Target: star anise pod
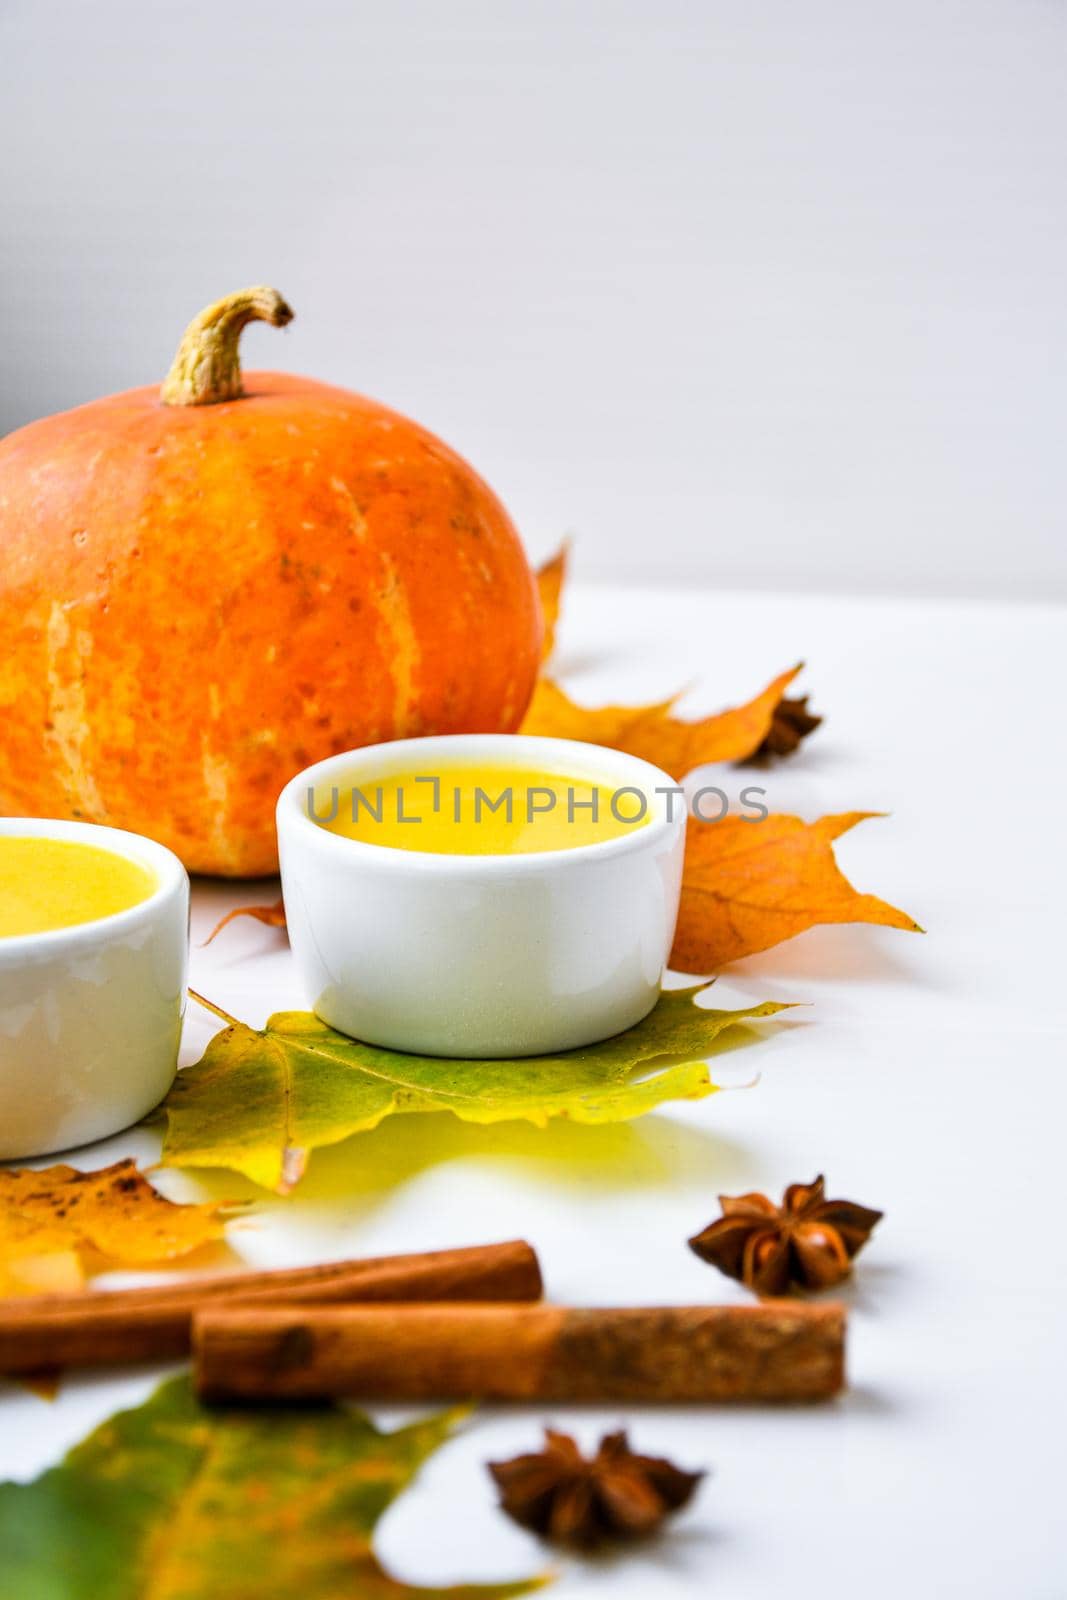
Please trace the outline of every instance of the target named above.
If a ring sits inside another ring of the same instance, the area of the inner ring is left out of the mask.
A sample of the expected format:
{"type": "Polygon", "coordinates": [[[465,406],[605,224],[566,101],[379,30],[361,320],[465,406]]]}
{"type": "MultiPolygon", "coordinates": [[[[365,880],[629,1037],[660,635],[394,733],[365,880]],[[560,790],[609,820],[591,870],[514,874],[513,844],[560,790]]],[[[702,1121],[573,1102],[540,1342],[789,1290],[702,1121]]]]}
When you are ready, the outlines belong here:
{"type": "Polygon", "coordinates": [[[809,696],[794,698],[782,698],[775,709],[770,726],[763,740],[750,759],[784,756],[794,751],[805,737],[818,727],[823,719],[807,710],[809,696]]]}
{"type": "Polygon", "coordinates": [[[783,1295],[790,1286],[819,1290],[836,1284],[849,1274],[853,1260],[884,1213],[844,1200],[827,1200],[824,1196],[824,1178],[820,1175],[812,1184],[792,1184],[786,1190],[780,1207],[761,1193],[719,1197],[723,1215],[688,1241],[695,1253],[727,1275],[739,1280],[763,1296],[783,1295]]]}
{"type": "Polygon", "coordinates": [[[624,1431],[604,1435],[595,1456],[586,1460],[572,1436],[546,1428],[544,1450],[488,1465],[501,1494],[501,1508],[518,1523],[560,1543],[588,1549],[610,1538],[637,1538],[654,1532],[668,1515],[687,1503],[704,1473],[683,1471],[667,1460],[632,1453],[624,1431]]]}

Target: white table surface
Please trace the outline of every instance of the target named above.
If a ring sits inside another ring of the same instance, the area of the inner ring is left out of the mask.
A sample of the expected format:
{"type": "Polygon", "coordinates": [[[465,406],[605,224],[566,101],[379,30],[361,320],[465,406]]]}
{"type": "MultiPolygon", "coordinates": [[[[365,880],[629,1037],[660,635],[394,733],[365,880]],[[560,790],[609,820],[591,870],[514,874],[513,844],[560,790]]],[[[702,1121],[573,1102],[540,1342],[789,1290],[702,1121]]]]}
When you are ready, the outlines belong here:
{"type": "MultiPolygon", "coordinates": [[[[578,698],[652,699],[688,681],[693,711],[736,703],[800,656],[825,725],[796,756],[765,777],[771,807],[810,816],[860,807],[890,811],[839,842],[838,857],[857,885],[902,905],[929,930],[925,937],[858,927],[821,929],[728,969],[717,986],[718,1005],[773,998],[811,1002],[801,1019],[762,1029],[762,1041],[719,1057],[719,1075],[758,1083],[616,1127],[467,1127],[444,1116],[398,1119],[313,1158],[306,1181],[286,1200],[258,1193],[253,1215],[230,1228],[232,1252],[256,1267],[527,1235],[540,1251],[551,1297],[573,1304],[712,1301],[747,1297],[687,1251],[684,1238],[717,1214],[716,1195],[827,1175],[829,1190],[887,1211],[844,1296],[852,1308],[849,1393],[835,1404],[809,1409],[485,1408],[380,1523],[377,1550],[394,1572],[412,1582],[491,1581],[558,1567],[557,1595],[738,1600],[898,1600],[899,1595],[1055,1600],[1067,1593],[1062,1517],[1064,1268],[1062,1151],[1065,1093],[1062,848],[1064,611],[1037,607],[576,588],[568,597],[556,668],[578,698]],[[482,1462],[533,1447],[544,1420],[573,1429],[586,1444],[625,1421],[637,1446],[713,1472],[698,1498],[659,1541],[636,1553],[592,1562],[551,1555],[499,1513],[482,1462]]],[[[51,1405],[11,1386],[0,1392],[0,1476],[30,1479],[111,1411],[143,1400],[160,1373],[67,1379],[51,1405]]],[[[280,933],[243,921],[192,957],[193,984],[250,1023],[302,1001],[280,933]]],[[[196,886],[194,942],[231,906],[277,896],[272,883],[196,886]]],[[[181,1199],[253,1193],[239,1178],[162,1173],[159,1187],[181,1199]]],[[[159,1140],[143,1129],[76,1153],[77,1164],[93,1167],[127,1154],[154,1159],[159,1140]]],[[[195,1060],[216,1024],[191,1006],[182,1060],[195,1060]]]]}

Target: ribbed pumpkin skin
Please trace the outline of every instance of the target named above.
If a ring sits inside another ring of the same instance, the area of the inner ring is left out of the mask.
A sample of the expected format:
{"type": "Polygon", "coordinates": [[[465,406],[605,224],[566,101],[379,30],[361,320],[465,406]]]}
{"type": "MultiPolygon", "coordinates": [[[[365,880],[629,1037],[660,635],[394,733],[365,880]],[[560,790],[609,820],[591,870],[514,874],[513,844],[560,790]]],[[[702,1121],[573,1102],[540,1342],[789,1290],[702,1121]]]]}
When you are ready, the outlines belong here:
{"type": "Polygon", "coordinates": [[[276,871],[273,805],[283,783],[307,763],[348,747],[426,733],[514,730],[531,696],[538,665],[541,623],[534,582],[508,513],[468,465],[426,430],[368,399],[312,381],[271,373],[250,373],[244,399],[203,406],[164,406],[155,387],[129,391],[32,424],[0,441],[0,814],[82,818],[143,832],[173,848],[192,871],[241,877],[276,871]]]}

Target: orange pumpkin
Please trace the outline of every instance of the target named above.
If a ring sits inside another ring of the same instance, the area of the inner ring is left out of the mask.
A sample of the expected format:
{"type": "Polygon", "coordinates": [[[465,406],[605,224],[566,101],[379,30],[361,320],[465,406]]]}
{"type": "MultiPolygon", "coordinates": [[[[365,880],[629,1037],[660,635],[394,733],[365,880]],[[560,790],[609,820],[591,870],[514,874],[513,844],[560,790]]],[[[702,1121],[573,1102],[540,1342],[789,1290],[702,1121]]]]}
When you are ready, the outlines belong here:
{"type": "Polygon", "coordinates": [[[134,389],[31,424],[0,441],[0,813],[83,818],[144,832],[172,847],[193,871],[244,877],[276,870],[273,801],[285,781],[305,764],[346,747],[425,733],[514,730],[523,716],[537,675],[542,629],[535,584],[513,525],[499,500],[465,462],[426,430],[368,398],[299,377],[239,371],[240,330],[252,319],[283,327],[293,315],[276,291],[257,287],[219,301],[191,323],[163,388],[134,389]]]}

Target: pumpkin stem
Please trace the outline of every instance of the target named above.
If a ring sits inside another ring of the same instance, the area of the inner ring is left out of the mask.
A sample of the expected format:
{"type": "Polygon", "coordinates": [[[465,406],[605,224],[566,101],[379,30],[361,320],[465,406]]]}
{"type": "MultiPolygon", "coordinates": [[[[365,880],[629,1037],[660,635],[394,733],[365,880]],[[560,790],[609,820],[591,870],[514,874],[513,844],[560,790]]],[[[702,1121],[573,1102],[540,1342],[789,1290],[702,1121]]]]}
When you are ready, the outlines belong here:
{"type": "Polygon", "coordinates": [[[178,406],[206,405],[239,398],[244,394],[238,348],[241,332],[249,322],[260,320],[281,328],[293,320],[294,313],[276,289],[264,286],[255,286],[232,294],[207,307],[188,326],[179,345],[174,361],[160,391],[163,403],[178,406]]]}

